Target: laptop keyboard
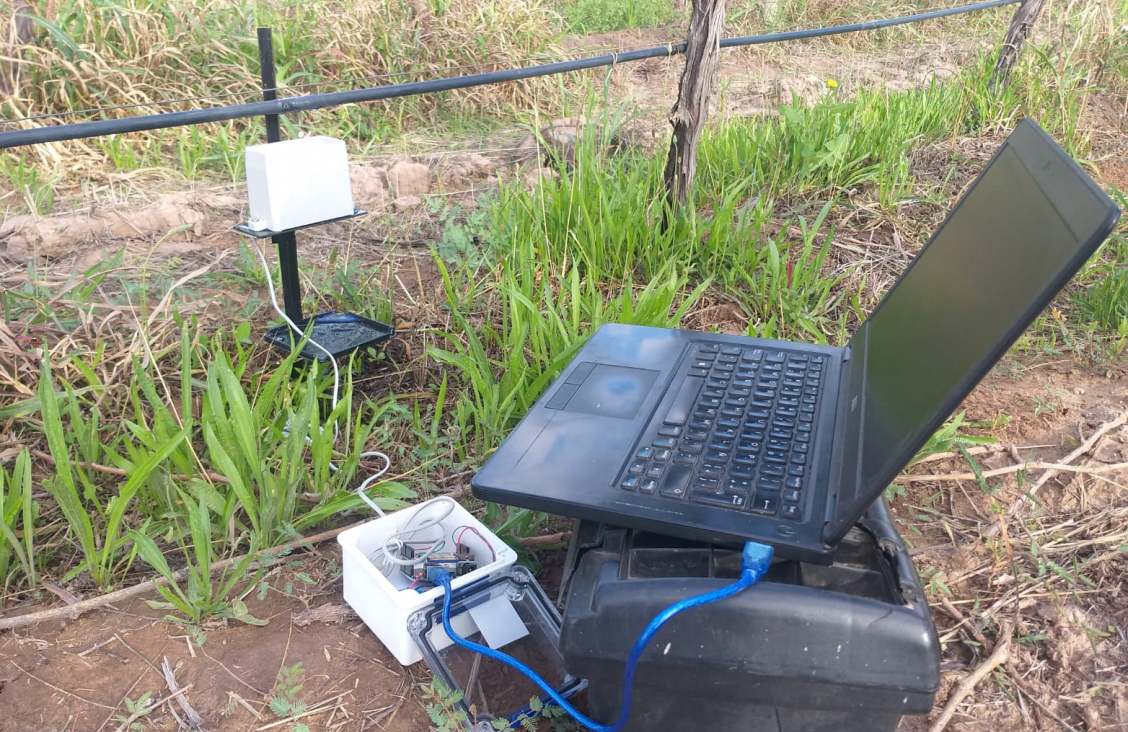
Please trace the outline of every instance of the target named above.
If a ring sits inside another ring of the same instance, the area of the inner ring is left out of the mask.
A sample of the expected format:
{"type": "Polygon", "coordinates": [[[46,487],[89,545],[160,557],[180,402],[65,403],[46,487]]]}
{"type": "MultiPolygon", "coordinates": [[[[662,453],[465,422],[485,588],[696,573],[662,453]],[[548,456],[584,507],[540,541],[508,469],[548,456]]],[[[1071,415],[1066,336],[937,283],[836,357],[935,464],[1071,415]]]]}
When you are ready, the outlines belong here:
{"type": "Polygon", "coordinates": [[[758,348],[747,348],[717,344],[696,344],[690,354],[690,366],[666,415],[639,443],[618,486],[622,489],[672,500],[683,500],[738,511],[797,520],[803,518],[804,492],[809,476],[808,457],[821,396],[826,357],[758,348]]]}

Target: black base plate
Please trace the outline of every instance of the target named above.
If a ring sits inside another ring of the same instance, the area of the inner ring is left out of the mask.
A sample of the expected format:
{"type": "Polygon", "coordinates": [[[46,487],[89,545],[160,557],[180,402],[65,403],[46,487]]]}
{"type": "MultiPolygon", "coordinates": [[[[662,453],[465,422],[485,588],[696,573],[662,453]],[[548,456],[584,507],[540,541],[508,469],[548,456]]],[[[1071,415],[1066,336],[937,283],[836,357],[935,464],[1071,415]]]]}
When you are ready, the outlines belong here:
{"type": "MultiPolygon", "coordinates": [[[[335,359],[352,351],[388,340],[395,336],[395,327],[351,313],[324,312],[295,322],[302,329],[302,333],[295,333],[285,324],[269,329],[263,339],[286,354],[300,341],[312,320],[311,339],[327,349],[335,359]]],[[[328,362],[328,355],[307,341],[300,355],[304,359],[328,362]]]]}
{"type": "Polygon", "coordinates": [[[354,213],[323,221],[315,222],[301,226],[279,231],[267,230],[257,230],[250,228],[249,222],[239,224],[233,227],[234,230],[252,237],[260,239],[268,238],[309,228],[343,221],[361,216],[367,214],[367,212],[354,207],[354,213]]]}

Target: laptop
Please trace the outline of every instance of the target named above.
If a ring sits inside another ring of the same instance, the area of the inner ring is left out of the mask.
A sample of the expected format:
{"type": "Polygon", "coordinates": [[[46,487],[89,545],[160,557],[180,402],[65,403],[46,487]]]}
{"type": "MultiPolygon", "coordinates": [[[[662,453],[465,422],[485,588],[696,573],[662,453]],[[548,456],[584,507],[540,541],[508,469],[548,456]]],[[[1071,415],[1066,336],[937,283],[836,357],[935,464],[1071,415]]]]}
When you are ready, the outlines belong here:
{"type": "Polygon", "coordinates": [[[1033,120],[1021,122],[911,264],[844,348],[622,324],[601,326],[471,481],[473,495],[485,500],[707,542],[724,543],[752,540],[772,545],[779,557],[820,564],[831,563],[837,543],[1113,230],[1121,212],[1108,196],[1033,120]]]}

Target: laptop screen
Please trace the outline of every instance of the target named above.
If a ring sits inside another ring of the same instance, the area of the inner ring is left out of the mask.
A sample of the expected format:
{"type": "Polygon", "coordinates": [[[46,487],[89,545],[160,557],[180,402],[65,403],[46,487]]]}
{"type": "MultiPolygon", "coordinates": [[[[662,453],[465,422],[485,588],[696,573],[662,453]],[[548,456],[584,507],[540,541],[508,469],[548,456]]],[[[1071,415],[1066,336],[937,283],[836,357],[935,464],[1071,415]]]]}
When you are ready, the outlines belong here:
{"type": "Polygon", "coordinates": [[[1062,150],[1031,121],[1022,123],[859,332],[868,331],[860,476],[855,496],[840,496],[839,508],[851,511],[847,504],[884,488],[986,373],[1106,237],[1116,219],[1117,208],[1062,150]]]}

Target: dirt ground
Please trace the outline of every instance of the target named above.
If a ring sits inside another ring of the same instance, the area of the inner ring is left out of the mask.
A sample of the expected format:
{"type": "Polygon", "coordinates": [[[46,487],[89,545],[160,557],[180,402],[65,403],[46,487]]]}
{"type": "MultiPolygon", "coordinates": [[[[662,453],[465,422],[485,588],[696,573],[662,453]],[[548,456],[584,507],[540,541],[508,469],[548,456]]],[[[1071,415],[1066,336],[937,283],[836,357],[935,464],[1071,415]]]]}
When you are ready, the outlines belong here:
{"type": "MultiPolygon", "coordinates": [[[[293,697],[320,711],[302,719],[312,729],[413,731],[427,729],[427,715],[420,703],[419,684],[430,681],[420,667],[402,668],[358,618],[347,611],[328,616],[333,621],[305,623],[301,615],[311,607],[342,609],[341,580],[326,561],[313,557],[279,574],[265,599],[248,598],[252,614],[270,622],[262,628],[238,623],[204,629],[203,638],[187,636],[185,627],[160,620],[163,615],[139,601],[68,623],[51,623],[7,634],[0,643],[0,657],[5,661],[0,677],[0,728],[6,731],[56,731],[118,729],[117,714],[129,715],[122,701],[151,691],[155,700],[171,693],[161,666],[167,660],[189,704],[199,713],[207,730],[251,730],[279,720],[268,707],[268,698],[283,691],[275,685],[280,671],[301,663],[301,690],[293,697]],[[308,586],[294,577],[300,571],[316,583],[308,586]],[[287,585],[296,585],[291,595],[284,592],[287,585]]],[[[144,720],[151,730],[176,730],[179,724],[165,705],[144,720]]],[[[328,556],[340,554],[328,545],[322,551],[328,556]]],[[[184,719],[184,709],[172,707],[184,719]]]]}
{"type": "MultiPolygon", "coordinates": [[[[1119,730],[1128,725],[1128,599],[1125,521],[1128,517],[1128,470],[1108,472],[1064,473],[1044,484],[1035,501],[1008,522],[997,539],[983,539],[985,531],[1036,479],[1033,472],[1021,488],[1015,473],[985,480],[986,490],[974,480],[914,482],[892,505],[901,533],[909,541],[945,647],[942,668],[947,669],[937,701],[942,704],[956,683],[985,657],[984,634],[993,646],[1000,626],[1012,626],[1021,640],[1012,644],[1006,674],[985,679],[953,719],[952,730],[1119,730]]],[[[1128,408],[1128,363],[1085,367],[1067,358],[1026,365],[1004,364],[969,397],[964,406],[968,420],[993,422],[1007,416],[1009,423],[982,432],[997,437],[1000,448],[975,458],[983,472],[1036,460],[1056,462],[1128,408]]],[[[1128,462],[1128,428],[1121,426],[1098,441],[1083,464],[1093,468],[1128,462]]],[[[969,473],[967,461],[957,458],[918,465],[913,474],[947,475],[969,473]]],[[[922,725],[905,724],[905,730],[925,729],[922,725]]]]}

